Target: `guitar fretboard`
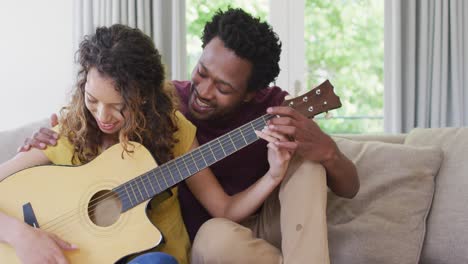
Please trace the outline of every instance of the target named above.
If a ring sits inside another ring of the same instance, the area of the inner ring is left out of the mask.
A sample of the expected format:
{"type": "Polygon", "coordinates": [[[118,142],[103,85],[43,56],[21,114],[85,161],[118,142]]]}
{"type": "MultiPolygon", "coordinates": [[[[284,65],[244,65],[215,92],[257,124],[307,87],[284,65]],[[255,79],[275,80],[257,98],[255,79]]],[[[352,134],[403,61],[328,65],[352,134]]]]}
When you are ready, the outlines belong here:
{"type": "Polygon", "coordinates": [[[206,143],[192,151],[187,153],[125,183],[115,188],[113,191],[118,194],[122,202],[122,213],[145,201],[171,187],[222,159],[247,146],[259,139],[254,131],[257,130],[262,130],[268,120],[274,116],[266,114],[226,134],[206,143]]]}

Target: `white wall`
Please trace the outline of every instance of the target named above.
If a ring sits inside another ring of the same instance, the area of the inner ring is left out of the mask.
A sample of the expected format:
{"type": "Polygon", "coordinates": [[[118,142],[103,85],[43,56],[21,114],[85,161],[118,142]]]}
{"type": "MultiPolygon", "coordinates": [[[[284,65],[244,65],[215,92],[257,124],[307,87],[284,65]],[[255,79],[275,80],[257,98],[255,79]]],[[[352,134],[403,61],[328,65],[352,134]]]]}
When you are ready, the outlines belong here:
{"type": "Polygon", "coordinates": [[[1,0],[0,5],[0,131],[16,127],[39,119],[46,118],[52,113],[57,112],[64,103],[73,84],[74,75],[72,71],[74,54],[72,39],[72,0],[49,0],[45,1],[29,0],[1,0]]]}

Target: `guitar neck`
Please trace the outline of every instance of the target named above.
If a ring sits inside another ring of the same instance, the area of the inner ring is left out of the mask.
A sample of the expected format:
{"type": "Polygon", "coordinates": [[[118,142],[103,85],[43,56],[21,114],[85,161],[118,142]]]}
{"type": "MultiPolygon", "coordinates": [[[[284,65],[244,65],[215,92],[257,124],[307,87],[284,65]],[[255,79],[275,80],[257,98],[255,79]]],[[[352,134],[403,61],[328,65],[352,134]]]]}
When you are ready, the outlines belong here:
{"type": "MultiPolygon", "coordinates": [[[[114,189],[119,195],[121,199],[123,212],[147,200],[157,194],[171,187],[222,159],[245,147],[259,139],[254,131],[263,129],[269,119],[273,118],[273,115],[266,114],[230,132],[211,141],[180,157],[170,161],[114,189]]],[[[327,79],[321,84],[308,92],[293,99],[288,99],[283,102],[282,106],[289,106],[308,118],[314,117],[317,114],[341,107],[341,102],[339,98],[333,91],[333,87],[327,79]]]]}
{"type": "Polygon", "coordinates": [[[266,125],[267,121],[274,116],[266,114],[230,132],[210,141],[195,149],[144,174],[115,188],[114,191],[119,194],[122,202],[122,213],[132,208],[182,181],[217,162],[258,140],[258,136],[255,134],[255,130],[262,130],[266,125]]]}

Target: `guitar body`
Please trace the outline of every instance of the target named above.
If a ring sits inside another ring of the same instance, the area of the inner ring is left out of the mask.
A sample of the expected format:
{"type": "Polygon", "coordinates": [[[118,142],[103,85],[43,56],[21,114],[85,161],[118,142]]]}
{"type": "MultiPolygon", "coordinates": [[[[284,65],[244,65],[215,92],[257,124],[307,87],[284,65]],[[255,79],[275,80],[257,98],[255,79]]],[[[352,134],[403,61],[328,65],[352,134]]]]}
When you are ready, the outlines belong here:
{"type": "MultiPolygon", "coordinates": [[[[65,252],[70,263],[114,263],[124,256],[152,248],[159,244],[162,238],[160,233],[149,220],[146,213],[147,202],[142,203],[121,214],[118,199],[103,201],[102,210],[95,210],[91,203],[98,193],[110,190],[156,167],[156,163],[147,149],[136,143],[135,152],[130,156],[124,153],[120,144],[115,145],[104,152],[91,162],[82,166],[39,166],[21,171],[0,182],[0,208],[3,212],[24,222],[23,205],[30,203],[39,227],[44,230],[55,234],[67,241],[78,246],[78,250],[65,252]],[[114,214],[118,217],[106,221],[106,216],[114,214]]],[[[6,244],[0,242],[0,263],[6,263],[11,264],[20,263],[13,248],[6,244]]]]}

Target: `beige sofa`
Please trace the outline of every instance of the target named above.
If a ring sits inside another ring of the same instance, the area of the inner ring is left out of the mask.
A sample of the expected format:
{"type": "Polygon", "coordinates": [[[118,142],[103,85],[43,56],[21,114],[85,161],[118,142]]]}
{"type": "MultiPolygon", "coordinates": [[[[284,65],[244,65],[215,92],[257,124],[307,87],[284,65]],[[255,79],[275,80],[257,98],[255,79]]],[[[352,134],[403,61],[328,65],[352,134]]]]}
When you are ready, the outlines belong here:
{"type": "MultiPolygon", "coordinates": [[[[336,135],[335,139],[340,148],[357,166],[361,184],[361,190],[355,198],[350,200],[337,197],[330,191],[327,210],[331,263],[394,263],[453,264],[468,263],[468,165],[468,128],[444,128],[442,129],[415,129],[408,134],[394,135],[336,135]]],[[[14,156],[17,148],[38,126],[47,126],[47,119],[30,125],[13,130],[0,132],[0,162],[14,156]]]]}
{"type": "Polygon", "coordinates": [[[468,263],[468,128],[437,128],[435,129],[414,129],[406,135],[387,135],[373,136],[369,135],[335,136],[336,141],[342,151],[356,163],[361,183],[360,193],[352,200],[341,199],[330,193],[327,207],[330,251],[332,263],[398,263],[451,264],[468,263]]]}

